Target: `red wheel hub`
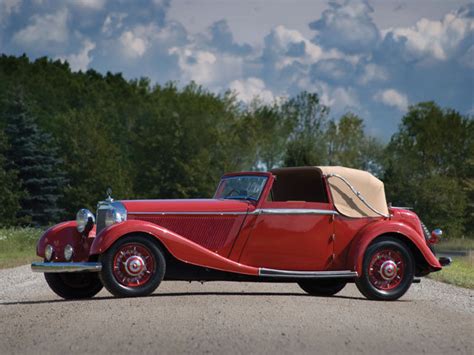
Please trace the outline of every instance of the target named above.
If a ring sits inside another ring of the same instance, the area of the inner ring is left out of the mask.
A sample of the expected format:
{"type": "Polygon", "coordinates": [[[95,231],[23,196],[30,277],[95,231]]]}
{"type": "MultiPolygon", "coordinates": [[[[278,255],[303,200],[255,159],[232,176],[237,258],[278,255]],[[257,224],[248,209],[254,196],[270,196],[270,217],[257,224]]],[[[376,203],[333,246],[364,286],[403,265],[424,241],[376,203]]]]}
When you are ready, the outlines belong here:
{"type": "Polygon", "coordinates": [[[155,260],[150,250],[143,245],[138,243],[128,243],[121,246],[119,250],[115,253],[114,257],[113,274],[117,281],[124,286],[129,287],[137,287],[146,284],[152,277],[155,271],[155,260]]]}
{"type": "Polygon", "coordinates": [[[402,281],[404,274],[405,266],[403,257],[399,251],[391,249],[385,249],[376,252],[373,256],[369,264],[368,270],[369,280],[374,287],[380,290],[387,291],[396,288],[402,281]]]}

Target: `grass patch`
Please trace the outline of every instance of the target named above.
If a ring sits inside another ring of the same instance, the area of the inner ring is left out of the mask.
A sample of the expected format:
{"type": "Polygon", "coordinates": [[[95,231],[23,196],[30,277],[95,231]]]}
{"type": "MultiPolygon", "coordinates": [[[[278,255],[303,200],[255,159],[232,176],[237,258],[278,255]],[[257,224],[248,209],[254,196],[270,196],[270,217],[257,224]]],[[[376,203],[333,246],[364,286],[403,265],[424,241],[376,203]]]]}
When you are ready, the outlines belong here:
{"type": "Polygon", "coordinates": [[[35,260],[40,260],[36,255],[36,244],[43,231],[43,230],[35,228],[0,228],[0,268],[7,268],[27,264],[35,260]]]}
{"type": "Polygon", "coordinates": [[[472,238],[458,238],[444,239],[442,238],[440,242],[440,243],[435,246],[436,251],[440,251],[461,250],[474,250],[474,239],[472,238]]]}
{"type": "Polygon", "coordinates": [[[435,280],[471,289],[474,289],[474,254],[471,252],[469,256],[457,258],[453,258],[453,263],[448,267],[443,268],[443,270],[430,274],[429,277],[435,280]]]}

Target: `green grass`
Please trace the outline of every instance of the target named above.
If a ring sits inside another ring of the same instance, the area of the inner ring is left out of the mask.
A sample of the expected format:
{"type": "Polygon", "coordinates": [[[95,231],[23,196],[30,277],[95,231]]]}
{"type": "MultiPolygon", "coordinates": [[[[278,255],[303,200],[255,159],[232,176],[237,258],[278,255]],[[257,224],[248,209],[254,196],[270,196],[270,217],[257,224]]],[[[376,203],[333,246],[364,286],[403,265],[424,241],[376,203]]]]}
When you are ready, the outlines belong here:
{"type": "Polygon", "coordinates": [[[39,259],[36,255],[36,244],[43,231],[43,230],[35,228],[0,228],[0,268],[8,268],[26,264],[39,259]]]}
{"type": "Polygon", "coordinates": [[[467,257],[454,258],[453,263],[449,266],[438,272],[433,273],[429,275],[430,278],[447,283],[471,289],[474,289],[474,255],[472,250],[467,257]]]}
{"type": "Polygon", "coordinates": [[[449,239],[442,239],[439,244],[438,243],[435,247],[436,251],[459,250],[474,250],[474,239],[472,238],[451,238],[449,239]]]}

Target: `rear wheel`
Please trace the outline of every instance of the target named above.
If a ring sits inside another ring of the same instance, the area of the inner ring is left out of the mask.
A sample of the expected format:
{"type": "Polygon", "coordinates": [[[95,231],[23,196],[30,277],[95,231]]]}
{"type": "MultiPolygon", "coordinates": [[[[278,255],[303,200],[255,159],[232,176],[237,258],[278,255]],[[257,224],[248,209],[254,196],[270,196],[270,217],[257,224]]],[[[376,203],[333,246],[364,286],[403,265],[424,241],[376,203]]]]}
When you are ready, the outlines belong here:
{"type": "Polygon", "coordinates": [[[339,292],[345,287],[346,283],[345,281],[330,279],[322,279],[318,280],[307,280],[298,282],[298,284],[304,291],[313,296],[333,296],[339,292]]]}
{"type": "Polygon", "coordinates": [[[79,299],[90,298],[96,295],[103,287],[97,273],[83,272],[79,272],[77,273],[46,273],[44,274],[46,281],[50,287],[56,294],[65,299],[79,299]]]}
{"type": "Polygon", "coordinates": [[[396,300],[405,294],[413,282],[415,262],[411,252],[405,244],[394,238],[388,237],[384,237],[377,240],[368,247],[364,257],[362,275],[356,280],[356,284],[360,292],[369,299],[376,300],[396,300]]]}
{"type": "Polygon", "coordinates": [[[136,236],[131,235],[120,239],[101,256],[102,268],[100,275],[101,280],[109,292],[118,297],[133,297],[146,296],[152,293],[159,285],[163,279],[165,272],[166,264],[164,256],[158,245],[151,239],[140,235],[136,236]]]}

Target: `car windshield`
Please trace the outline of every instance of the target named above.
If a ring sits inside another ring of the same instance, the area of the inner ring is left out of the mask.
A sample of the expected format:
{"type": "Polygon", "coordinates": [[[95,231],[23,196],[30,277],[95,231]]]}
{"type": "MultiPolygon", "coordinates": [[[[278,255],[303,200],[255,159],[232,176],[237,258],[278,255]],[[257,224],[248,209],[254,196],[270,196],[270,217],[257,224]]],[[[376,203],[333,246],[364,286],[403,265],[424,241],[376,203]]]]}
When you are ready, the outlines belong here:
{"type": "Polygon", "coordinates": [[[237,199],[257,201],[259,198],[265,185],[267,178],[266,176],[234,176],[230,177],[226,177],[222,179],[215,194],[215,198],[220,199],[237,199]]]}

